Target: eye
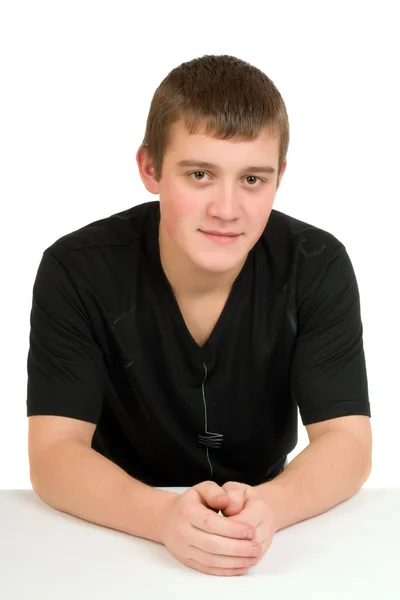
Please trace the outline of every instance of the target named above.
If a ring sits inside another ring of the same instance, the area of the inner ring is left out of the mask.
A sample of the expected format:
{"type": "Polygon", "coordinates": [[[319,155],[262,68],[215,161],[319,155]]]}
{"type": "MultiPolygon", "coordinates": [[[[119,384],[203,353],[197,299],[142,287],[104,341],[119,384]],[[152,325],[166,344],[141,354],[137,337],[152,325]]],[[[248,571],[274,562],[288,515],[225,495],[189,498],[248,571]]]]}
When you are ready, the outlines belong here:
{"type": "MultiPolygon", "coordinates": [[[[189,173],[189,176],[192,177],[192,175],[205,174],[205,172],[201,171],[197,171],[195,172],[189,173]]],[[[200,179],[194,178],[198,181],[202,181],[204,179],[200,179]]]]}
{"type": "MultiPolygon", "coordinates": [[[[191,178],[196,180],[197,181],[203,181],[205,177],[198,178],[197,175],[207,175],[207,173],[202,171],[196,171],[188,174],[191,178]]],[[[256,180],[260,182],[258,186],[253,183],[246,187],[259,187],[259,185],[264,181],[260,178],[252,175],[250,176],[246,176],[244,179],[257,181],[256,180]]]]}
{"type": "MultiPolygon", "coordinates": [[[[259,177],[253,176],[247,176],[246,179],[251,179],[256,180],[258,179],[262,184],[262,180],[259,177]]],[[[250,187],[258,187],[253,184],[251,184],[250,187]]]]}

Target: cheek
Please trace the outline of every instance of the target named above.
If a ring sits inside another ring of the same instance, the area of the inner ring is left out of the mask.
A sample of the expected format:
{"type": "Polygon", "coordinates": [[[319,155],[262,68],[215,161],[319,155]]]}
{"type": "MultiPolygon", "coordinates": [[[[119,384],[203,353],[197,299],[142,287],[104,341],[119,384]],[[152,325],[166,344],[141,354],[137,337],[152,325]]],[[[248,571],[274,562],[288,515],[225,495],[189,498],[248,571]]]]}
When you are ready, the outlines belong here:
{"type": "Polygon", "coordinates": [[[169,233],[173,235],[184,229],[186,224],[191,225],[195,228],[198,220],[198,211],[195,199],[190,197],[190,192],[184,192],[178,188],[170,185],[167,189],[163,190],[163,195],[160,194],[160,204],[162,208],[162,212],[164,224],[169,233]]]}
{"type": "Polygon", "coordinates": [[[268,204],[266,208],[265,202],[259,206],[258,209],[253,212],[251,217],[254,231],[256,235],[261,235],[262,231],[263,232],[270,215],[272,207],[268,204]]]}

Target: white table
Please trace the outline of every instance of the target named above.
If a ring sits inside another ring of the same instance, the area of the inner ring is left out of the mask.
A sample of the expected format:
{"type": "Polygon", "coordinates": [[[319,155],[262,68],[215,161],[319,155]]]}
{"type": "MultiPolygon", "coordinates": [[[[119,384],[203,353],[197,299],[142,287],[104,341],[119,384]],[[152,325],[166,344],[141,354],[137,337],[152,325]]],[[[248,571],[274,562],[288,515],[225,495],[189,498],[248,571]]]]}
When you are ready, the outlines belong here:
{"type": "MultiPolygon", "coordinates": [[[[200,573],[180,564],[162,545],[87,522],[49,507],[31,490],[0,490],[0,600],[79,600],[160,599],[211,600],[217,599],[314,600],[400,600],[400,489],[361,489],[354,497],[323,514],[279,531],[275,536],[271,546],[257,566],[251,568],[246,575],[234,577],[217,577],[200,573]]],[[[182,492],[187,488],[160,488],[182,492]]]]}

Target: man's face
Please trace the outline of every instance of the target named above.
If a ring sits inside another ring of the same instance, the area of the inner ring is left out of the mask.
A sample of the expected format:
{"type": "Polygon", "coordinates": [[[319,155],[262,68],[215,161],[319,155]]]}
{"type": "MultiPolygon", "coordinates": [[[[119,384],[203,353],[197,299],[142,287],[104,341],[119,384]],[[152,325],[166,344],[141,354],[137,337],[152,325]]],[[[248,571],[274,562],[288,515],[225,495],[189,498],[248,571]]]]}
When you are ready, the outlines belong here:
{"type": "Polygon", "coordinates": [[[214,272],[224,272],[233,269],[242,263],[263,232],[271,212],[277,187],[279,148],[279,138],[265,130],[259,138],[251,141],[220,140],[199,133],[190,135],[181,121],[172,127],[170,141],[163,163],[162,176],[159,183],[162,237],[168,237],[168,245],[182,253],[199,269],[214,272]],[[219,238],[204,232],[233,233],[237,236],[219,238]],[[273,173],[263,172],[261,167],[272,167],[273,173]],[[201,165],[202,161],[215,164],[211,167],[201,165]],[[192,165],[182,165],[180,161],[191,161],[192,165]]]}

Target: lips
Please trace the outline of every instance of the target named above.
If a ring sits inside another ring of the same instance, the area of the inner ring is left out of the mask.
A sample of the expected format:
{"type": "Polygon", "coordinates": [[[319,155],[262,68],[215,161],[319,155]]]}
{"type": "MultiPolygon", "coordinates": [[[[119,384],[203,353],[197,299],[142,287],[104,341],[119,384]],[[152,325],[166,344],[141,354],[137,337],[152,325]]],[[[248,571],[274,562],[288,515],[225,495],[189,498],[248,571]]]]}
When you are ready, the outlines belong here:
{"type": "Polygon", "coordinates": [[[227,232],[209,231],[201,230],[202,232],[207,234],[210,235],[214,235],[220,237],[236,237],[241,234],[237,233],[229,232],[227,232]]]}
{"type": "Polygon", "coordinates": [[[242,235],[231,232],[225,232],[222,234],[219,232],[208,232],[200,230],[198,231],[203,234],[204,237],[214,244],[221,245],[230,245],[235,243],[239,238],[242,235]]]}

